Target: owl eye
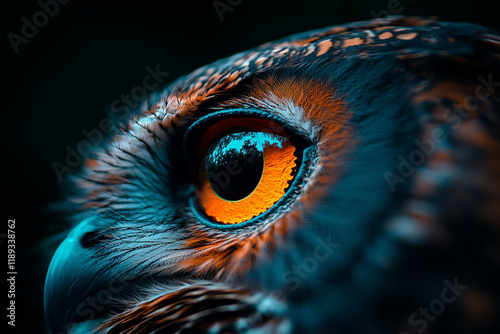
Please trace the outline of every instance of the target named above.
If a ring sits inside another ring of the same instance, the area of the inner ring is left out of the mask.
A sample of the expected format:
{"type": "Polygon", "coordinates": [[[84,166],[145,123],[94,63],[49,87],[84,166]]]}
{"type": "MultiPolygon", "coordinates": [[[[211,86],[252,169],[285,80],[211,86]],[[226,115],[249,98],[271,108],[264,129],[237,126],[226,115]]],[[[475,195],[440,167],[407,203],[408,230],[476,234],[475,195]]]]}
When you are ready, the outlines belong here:
{"type": "Polygon", "coordinates": [[[199,209],[208,218],[217,224],[228,225],[240,224],[264,213],[283,197],[290,187],[299,168],[302,160],[302,145],[281,126],[277,122],[249,117],[234,117],[213,123],[205,128],[198,142],[194,166],[195,172],[194,186],[199,209]]]}

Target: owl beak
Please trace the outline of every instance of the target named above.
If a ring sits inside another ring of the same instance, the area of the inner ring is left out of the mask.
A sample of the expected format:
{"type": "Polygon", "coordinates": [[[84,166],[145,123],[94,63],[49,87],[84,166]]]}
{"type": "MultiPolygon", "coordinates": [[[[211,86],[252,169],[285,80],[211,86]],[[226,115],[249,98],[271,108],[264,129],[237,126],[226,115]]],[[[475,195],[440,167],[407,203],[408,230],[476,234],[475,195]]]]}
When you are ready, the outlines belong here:
{"type": "Polygon", "coordinates": [[[50,334],[63,334],[68,333],[72,325],[97,319],[102,316],[104,310],[109,311],[111,297],[124,291],[124,283],[116,278],[120,276],[119,270],[106,270],[105,262],[90,266],[96,262],[94,249],[82,245],[82,237],[96,228],[92,221],[87,219],[74,228],[58,248],[51,261],[45,282],[44,301],[45,317],[50,334]]]}

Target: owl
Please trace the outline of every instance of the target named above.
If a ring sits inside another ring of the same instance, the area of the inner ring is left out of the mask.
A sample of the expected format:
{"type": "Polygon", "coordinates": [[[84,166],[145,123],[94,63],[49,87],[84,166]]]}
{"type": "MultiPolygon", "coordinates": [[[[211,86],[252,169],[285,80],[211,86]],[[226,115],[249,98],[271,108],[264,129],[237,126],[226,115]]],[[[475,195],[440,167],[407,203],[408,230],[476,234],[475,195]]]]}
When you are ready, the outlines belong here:
{"type": "Polygon", "coordinates": [[[498,326],[500,250],[500,36],[485,28],[474,24],[441,22],[431,18],[393,17],[324,28],[290,36],[223,59],[180,78],[114,123],[114,130],[105,143],[87,156],[81,170],[72,176],[72,191],[67,200],[72,224],[53,257],[46,276],[44,308],[49,333],[416,333],[431,332],[478,333],[498,326]]]}

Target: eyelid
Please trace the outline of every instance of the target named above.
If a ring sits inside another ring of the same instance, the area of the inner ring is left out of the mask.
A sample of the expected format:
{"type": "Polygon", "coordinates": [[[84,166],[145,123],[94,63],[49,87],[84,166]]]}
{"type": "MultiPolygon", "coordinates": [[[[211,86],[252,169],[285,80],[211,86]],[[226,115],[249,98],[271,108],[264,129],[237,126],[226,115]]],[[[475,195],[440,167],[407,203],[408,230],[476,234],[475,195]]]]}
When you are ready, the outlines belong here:
{"type": "Polygon", "coordinates": [[[227,130],[236,126],[243,127],[256,131],[277,134],[289,138],[290,136],[287,131],[285,122],[273,115],[258,110],[238,109],[231,109],[212,113],[197,120],[189,126],[184,135],[183,144],[183,149],[185,153],[188,164],[192,169],[196,164],[195,157],[199,155],[198,153],[202,151],[206,151],[210,145],[216,138],[227,130]]]}
{"type": "MultiPolygon", "coordinates": [[[[246,128],[244,129],[262,133],[277,134],[290,140],[290,136],[284,131],[283,127],[273,121],[258,119],[247,117],[234,117],[232,118],[226,119],[216,123],[209,127],[201,137],[196,152],[196,156],[201,157],[203,152],[206,152],[212,143],[219,138],[229,134],[239,128],[246,128]]],[[[196,161],[197,164],[200,161],[196,161]]]]}

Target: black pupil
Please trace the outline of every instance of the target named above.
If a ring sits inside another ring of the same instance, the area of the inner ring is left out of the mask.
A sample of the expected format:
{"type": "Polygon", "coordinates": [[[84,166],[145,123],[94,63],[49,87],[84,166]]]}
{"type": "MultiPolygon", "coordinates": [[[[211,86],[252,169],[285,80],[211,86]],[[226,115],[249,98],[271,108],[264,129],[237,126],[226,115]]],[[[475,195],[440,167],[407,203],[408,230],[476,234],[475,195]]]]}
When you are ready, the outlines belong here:
{"type": "Polygon", "coordinates": [[[259,183],[262,175],[264,164],[263,151],[259,147],[252,132],[246,132],[242,133],[236,133],[223,137],[211,146],[207,153],[205,163],[208,179],[212,188],[217,195],[222,198],[229,201],[237,201],[243,199],[252,193],[259,183]]]}

